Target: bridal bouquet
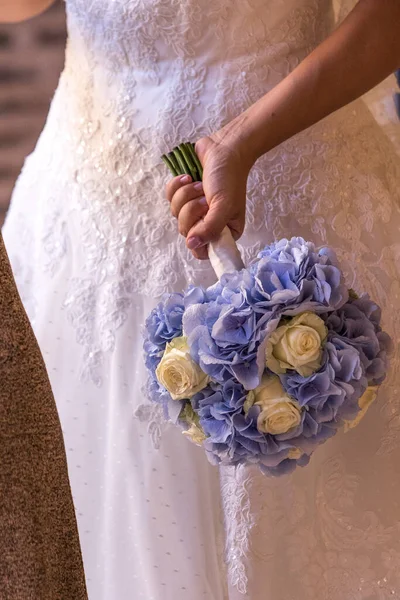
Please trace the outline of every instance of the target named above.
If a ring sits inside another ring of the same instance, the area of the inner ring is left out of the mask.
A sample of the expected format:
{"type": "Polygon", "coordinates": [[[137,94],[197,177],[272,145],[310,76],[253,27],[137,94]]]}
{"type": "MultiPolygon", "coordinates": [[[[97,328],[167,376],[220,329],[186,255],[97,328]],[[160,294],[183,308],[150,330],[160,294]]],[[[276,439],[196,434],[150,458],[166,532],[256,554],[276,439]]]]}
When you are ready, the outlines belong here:
{"type": "Polygon", "coordinates": [[[290,472],[298,466],[305,466],[315,449],[342,428],[348,429],[357,425],[375,398],[377,389],[384,379],[388,367],[387,356],[391,341],[380,325],[381,309],[366,295],[358,296],[346,287],[334,253],[329,247],[317,250],[313,244],[301,238],[283,239],[264,248],[253,263],[245,268],[229,230],[225,229],[220,239],[209,247],[209,258],[218,278],[218,282],[206,289],[192,286],[184,292],[166,295],[146,320],[144,350],[149,376],[149,394],[152,401],[162,404],[167,418],[180,427],[188,438],[204,448],[210,460],[216,464],[256,463],[265,474],[276,475],[290,472]]]}

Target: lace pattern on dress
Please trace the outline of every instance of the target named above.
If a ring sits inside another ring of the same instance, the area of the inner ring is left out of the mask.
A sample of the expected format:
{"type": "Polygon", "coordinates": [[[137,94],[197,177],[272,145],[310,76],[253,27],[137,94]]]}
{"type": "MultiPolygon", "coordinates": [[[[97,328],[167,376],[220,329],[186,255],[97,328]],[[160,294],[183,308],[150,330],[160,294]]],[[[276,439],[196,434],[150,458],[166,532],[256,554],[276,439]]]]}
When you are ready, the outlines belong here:
{"type": "Polygon", "coordinates": [[[249,490],[251,479],[247,468],[243,466],[223,467],[221,471],[221,482],[224,512],[225,516],[226,546],[225,555],[230,585],[235,588],[242,594],[247,594],[248,577],[246,570],[246,561],[249,555],[249,536],[254,523],[254,515],[252,515],[249,490]]]}
{"type": "Polygon", "coordinates": [[[147,431],[151,438],[154,449],[159,450],[161,445],[162,431],[166,423],[162,407],[158,404],[141,404],[134,413],[136,418],[143,423],[147,423],[147,431]]]}

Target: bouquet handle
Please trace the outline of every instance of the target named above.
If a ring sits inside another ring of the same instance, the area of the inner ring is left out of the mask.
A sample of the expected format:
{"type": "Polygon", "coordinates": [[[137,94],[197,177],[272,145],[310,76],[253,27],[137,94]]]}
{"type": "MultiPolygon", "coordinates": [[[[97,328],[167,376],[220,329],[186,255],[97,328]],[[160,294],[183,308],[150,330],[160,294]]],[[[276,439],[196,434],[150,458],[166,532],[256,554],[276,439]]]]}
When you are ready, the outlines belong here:
{"type": "MultiPolygon", "coordinates": [[[[209,260],[219,280],[224,273],[241,270],[245,268],[238,248],[228,227],[225,227],[218,238],[209,244],[208,248],[209,260]]],[[[184,142],[167,154],[162,155],[162,159],[174,177],[185,174],[191,175],[192,181],[202,181],[203,173],[203,169],[200,161],[196,153],[194,144],[190,142],[184,142]]]]}
{"type": "Polygon", "coordinates": [[[240,252],[232,235],[230,229],[226,226],[221,233],[219,237],[208,245],[208,254],[213,269],[218,279],[225,273],[239,271],[245,268],[240,252]]]}

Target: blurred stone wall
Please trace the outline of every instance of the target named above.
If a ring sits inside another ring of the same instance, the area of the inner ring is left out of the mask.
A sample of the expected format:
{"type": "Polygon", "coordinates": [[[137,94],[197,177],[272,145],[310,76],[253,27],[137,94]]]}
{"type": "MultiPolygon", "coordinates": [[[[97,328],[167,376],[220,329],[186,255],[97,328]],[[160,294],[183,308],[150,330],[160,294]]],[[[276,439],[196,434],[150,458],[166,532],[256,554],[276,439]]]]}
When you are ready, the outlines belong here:
{"type": "Polygon", "coordinates": [[[21,169],[24,159],[33,149],[46,119],[50,102],[63,66],[66,35],[65,24],[65,7],[63,2],[58,2],[45,13],[26,22],[15,24],[0,24],[0,224],[3,222],[15,181],[21,169]]]}

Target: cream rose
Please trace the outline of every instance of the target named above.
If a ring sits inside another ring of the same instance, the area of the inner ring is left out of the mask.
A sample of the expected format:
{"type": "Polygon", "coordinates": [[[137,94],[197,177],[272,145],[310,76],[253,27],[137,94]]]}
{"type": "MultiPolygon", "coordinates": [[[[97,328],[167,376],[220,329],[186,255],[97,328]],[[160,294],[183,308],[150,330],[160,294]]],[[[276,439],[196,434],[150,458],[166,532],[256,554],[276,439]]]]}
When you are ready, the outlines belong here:
{"type": "Polygon", "coordinates": [[[344,431],[346,432],[356,427],[364,417],[370,406],[376,399],[378,387],[376,386],[372,386],[367,388],[367,389],[364,393],[360,398],[358,402],[360,410],[355,418],[351,421],[345,421],[344,431]]]}
{"type": "Polygon", "coordinates": [[[163,356],[156,370],[156,376],[159,382],[170,394],[173,400],[180,400],[190,398],[205,387],[209,381],[208,376],[202,371],[197,363],[191,358],[187,341],[185,337],[174,338],[167,346],[163,356]]]}
{"type": "Polygon", "coordinates": [[[190,402],[186,402],[185,406],[180,415],[180,419],[185,420],[189,427],[183,434],[187,437],[194,443],[197,445],[201,445],[207,437],[204,432],[202,428],[200,423],[200,419],[197,413],[193,409],[190,402]]]}
{"type": "Polygon", "coordinates": [[[301,423],[301,407],[296,401],[286,394],[278,377],[274,376],[264,376],[259,387],[254,390],[254,405],[259,406],[261,411],[258,417],[257,427],[260,432],[267,433],[274,435],[283,434],[296,427],[301,423]]]}
{"type": "Polygon", "coordinates": [[[288,458],[293,460],[297,460],[303,456],[303,452],[300,449],[296,448],[294,449],[290,449],[288,454],[288,458]]]}
{"type": "Polygon", "coordinates": [[[302,377],[308,377],[321,367],[322,346],[327,336],[327,329],[322,319],[313,313],[305,312],[291,319],[286,323],[278,327],[268,341],[266,351],[266,365],[273,372],[279,374],[285,373],[289,369],[295,369],[302,377]]]}
{"type": "Polygon", "coordinates": [[[183,435],[184,435],[190,439],[191,441],[197,445],[201,446],[204,441],[207,437],[201,427],[197,425],[194,423],[192,423],[189,429],[185,431],[183,431],[183,435]]]}

